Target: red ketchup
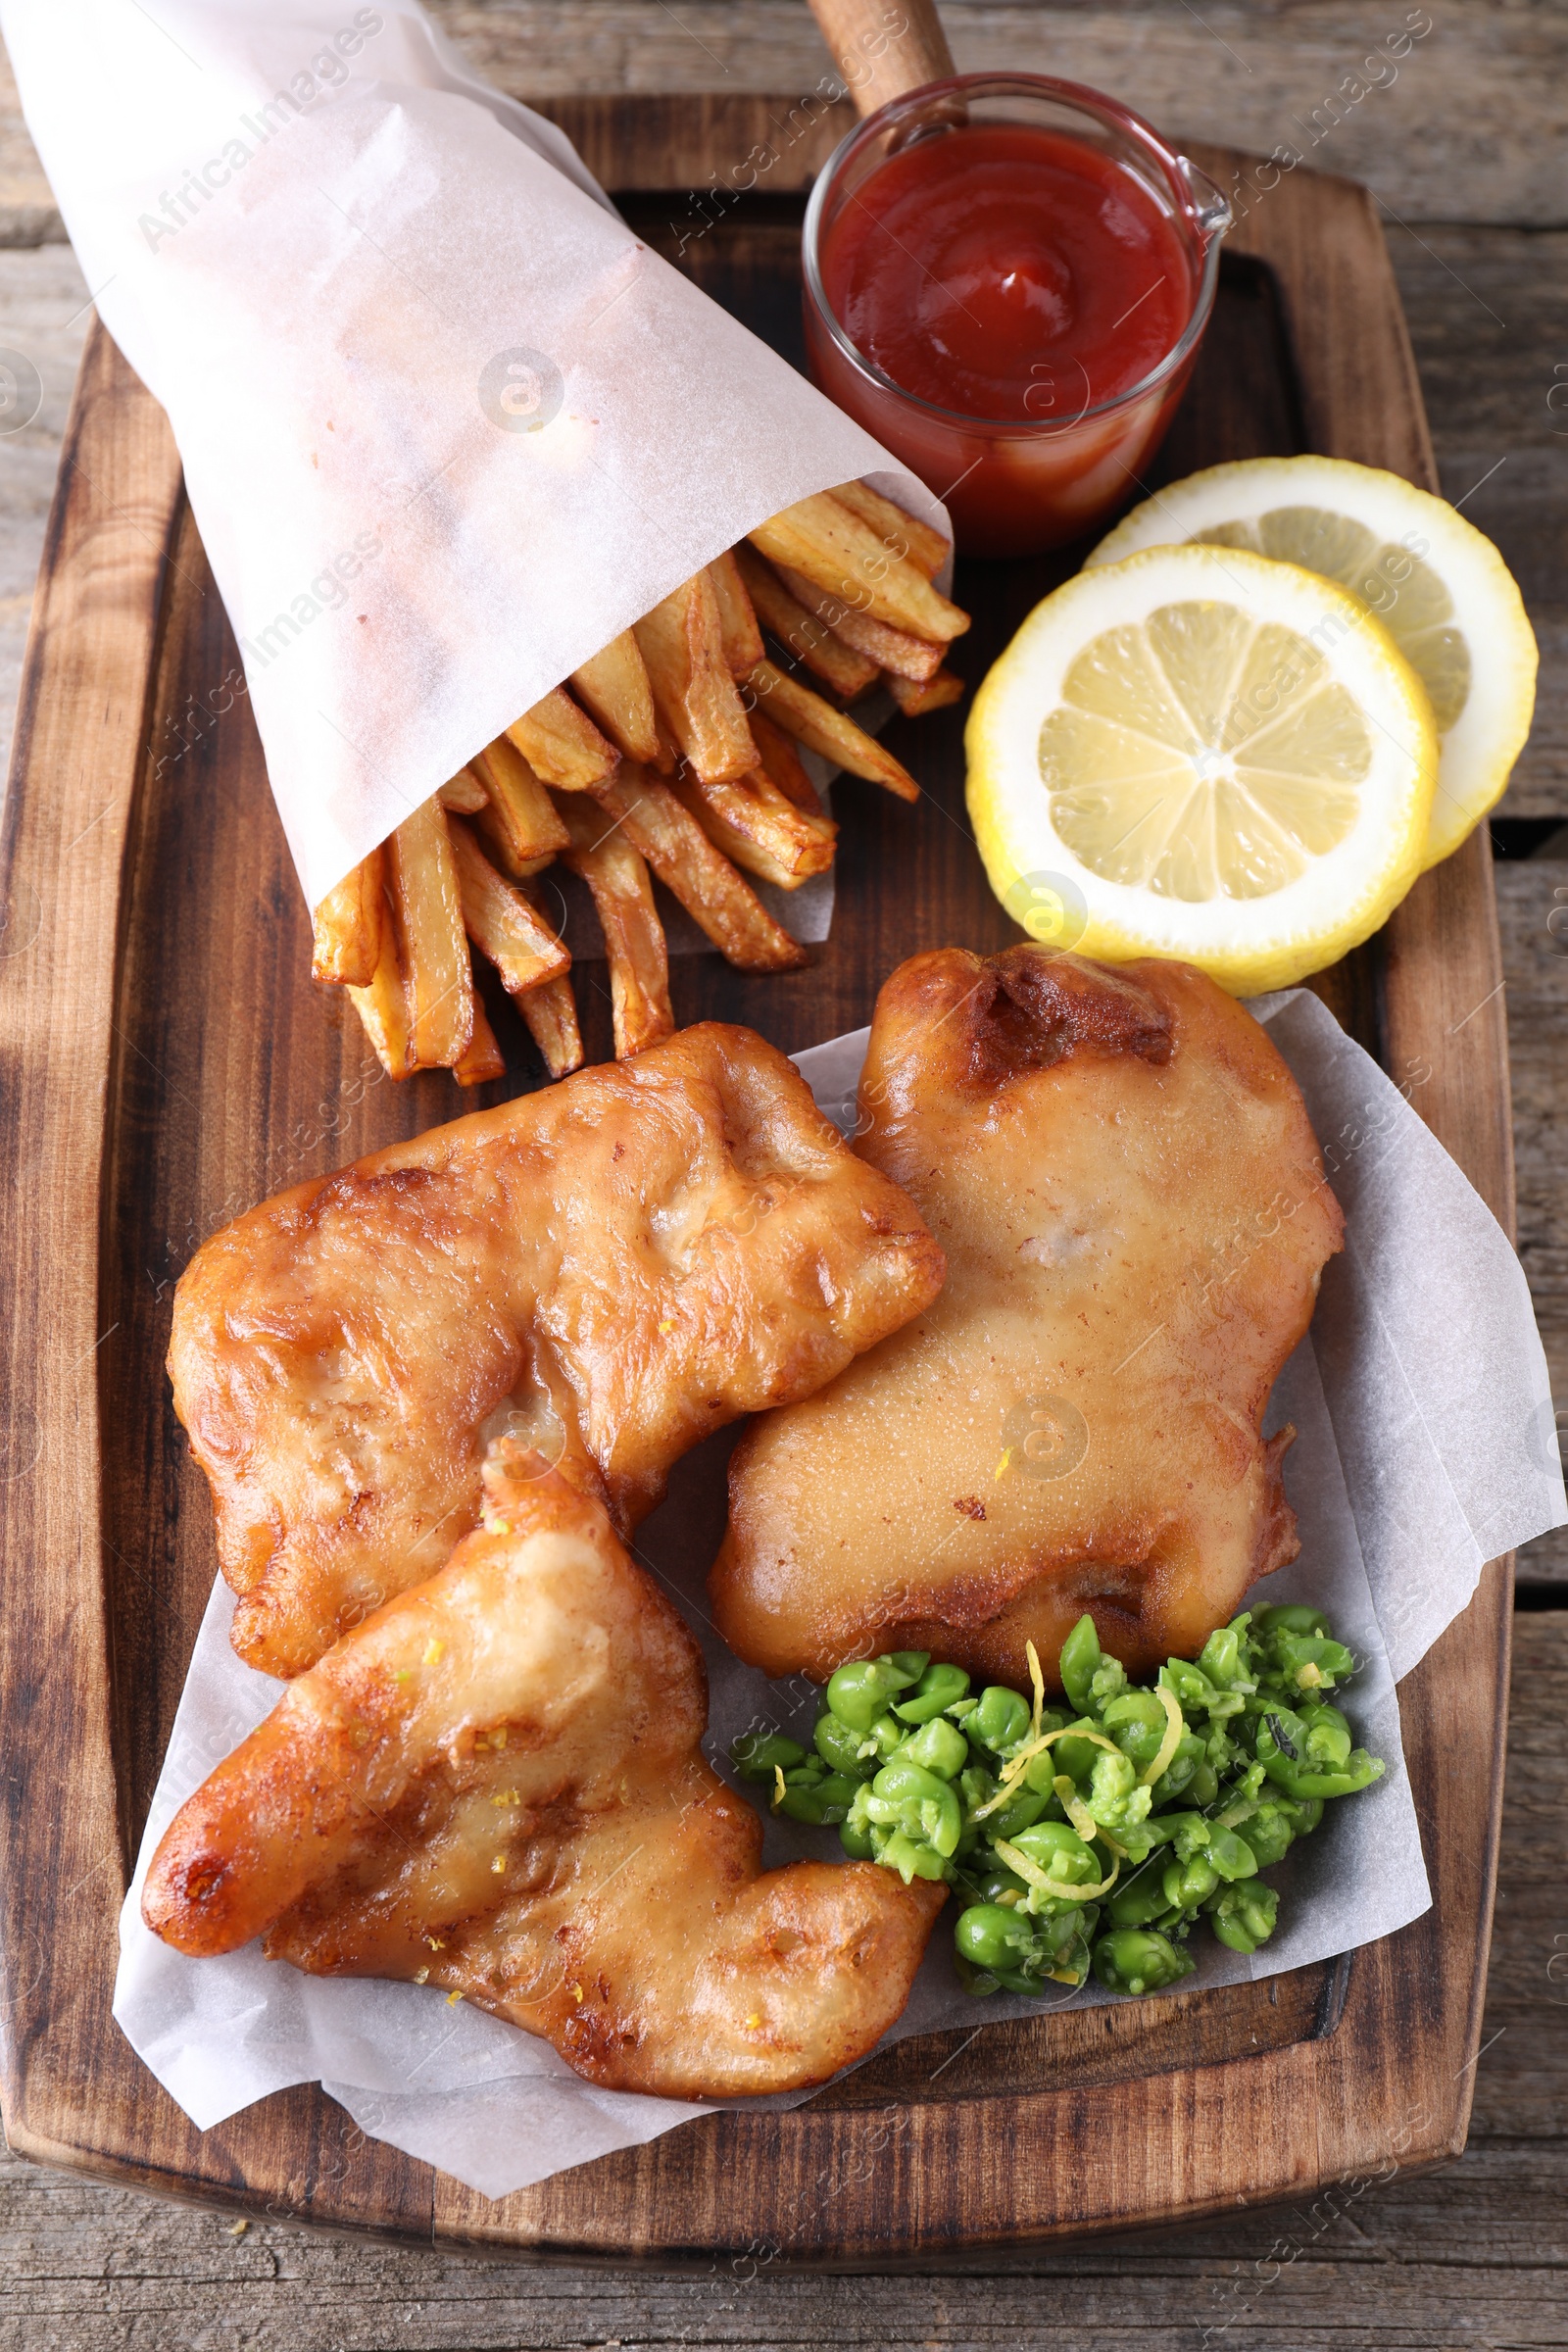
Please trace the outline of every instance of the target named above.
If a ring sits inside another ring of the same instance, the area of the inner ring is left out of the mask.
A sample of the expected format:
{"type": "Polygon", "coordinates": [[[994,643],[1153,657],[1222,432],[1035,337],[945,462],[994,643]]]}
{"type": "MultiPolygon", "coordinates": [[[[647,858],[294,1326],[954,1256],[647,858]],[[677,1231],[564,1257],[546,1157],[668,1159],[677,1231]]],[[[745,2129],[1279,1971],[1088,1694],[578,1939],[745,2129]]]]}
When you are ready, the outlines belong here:
{"type": "Polygon", "coordinates": [[[1179,344],[1196,306],[1200,261],[1185,227],[1127,166],[1084,141],[1028,122],[956,126],[920,139],[881,163],[825,223],[818,260],[825,300],[858,354],[910,399],[902,399],[848,360],[808,301],[808,347],[818,383],[949,501],[961,546],[975,553],[1007,553],[1058,544],[1086,529],[1133,492],[1186,381],[1187,365],[1143,397],[1127,399],[1179,344]]]}

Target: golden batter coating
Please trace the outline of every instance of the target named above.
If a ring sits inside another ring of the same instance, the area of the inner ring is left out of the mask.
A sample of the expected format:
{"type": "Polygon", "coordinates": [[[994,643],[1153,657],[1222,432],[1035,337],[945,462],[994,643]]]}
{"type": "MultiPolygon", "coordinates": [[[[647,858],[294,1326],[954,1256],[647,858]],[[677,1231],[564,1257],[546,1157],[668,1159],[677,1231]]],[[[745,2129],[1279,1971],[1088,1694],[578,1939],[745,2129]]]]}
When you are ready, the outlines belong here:
{"type": "Polygon", "coordinates": [[[768,2092],[812,2085],[866,2054],[901,2013],[945,1889],[867,1864],[804,1863],[760,1875],[760,1821],[701,1757],[708,1698],[701,1656],[676,1612],[621,1548],[604,1512],[528,1450],[503,1441],[486,1463],[484,1521],[438,1575],[388,1603],[289,1687],[273,1712],[184,1805],[162,1840],[145,1884],[142,1914],[152,1931],[193,1957],[231,1951],[262,1933],[265,1952],[308,1972],[428,1982],[550,2040],[580,2076],[610,2087],[692,2098],[768,2092]]]}
{"type": "Polygon", "coordinates": [[[904,1195],[847,1150],[785,1056],[744,1028],[703,1023],[624,1063],[595,1067],[498,1108],[462,1119],[266,1201],[204,1244],[177,1286],[169,1361],[176,1409],[213,1490],[221,1571],[240,1597],[233,1643],[249,1664],[283,1677],[301,1671],[384,1599],[435,1571],[477,1519],[484,1445],[503,1430],[526,1439],[606,1504],[624,1533],[661,1499],[671,1465],[693,1445],[739,1414],[804,1397],[927,1302],[942,1283],[943,1257],[904,1195]]]}
{"type": "Polygon", "coordinates": [[[1027,1688],[1026,1640],[1049,1670],[1075,1619],[1091,1610],[1103,1645],[1137,1674],[1198,1649],[1254,1581],[1297,1555],[1298,1542],[1279,1464],[1293,1432],[1259,1434],[1274,1379],[1309,1323],[1323,1263],[1342,1244],[1343,1226],[1297,1084],[1262,1029],[1243,1007],[1193,967],[1151,958],[1116,968],[1021,945],[987,960],[956,949],[910,958],[880,992],[860,1090],[862,1157],[907,1190],[948,1256],[948,1282],[935,1303],[810,1398],[754,1423],[731,1460],[731,1520],[710,1586],[717,1627],[742,1657],[776,1676],[802,1670],[820,1679],[845,1660],[893,1648],[926,1648],[982,1676],[1027,1688]]]}

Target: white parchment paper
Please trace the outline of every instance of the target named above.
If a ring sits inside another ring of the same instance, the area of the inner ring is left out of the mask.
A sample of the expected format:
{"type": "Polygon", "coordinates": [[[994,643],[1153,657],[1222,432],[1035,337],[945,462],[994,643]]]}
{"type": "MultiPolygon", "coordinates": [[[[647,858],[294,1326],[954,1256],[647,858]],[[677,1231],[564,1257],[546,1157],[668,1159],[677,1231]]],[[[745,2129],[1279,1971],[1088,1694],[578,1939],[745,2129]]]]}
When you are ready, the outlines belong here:
{"type": "MultiPolygon", "coordinates": [[[[935,523],[943,511],[869,436],[625,227],[558,129],[476,77],[412,0],[0,0],[0,19],[32,134],[106,327],[170,415],[206,553],[237,637],[276,803],[311,904],[509,721],[713,556],[787,503],[863,475],[935,523]]],[[[804,910],[804,937],[825,934],[821,889],[804,910]]]]}
{"type": "MultiPolygon", "coordinates": [[[[1328,1809],[1323,1827],[1270,1875],[1283,1896],[1275,1938],[1249,1959],[1196,1933],[1197,1985],[1258,1978],[1339,1954],[1406,1925],[1431,1903],[1419,1828],[1402,1758],[1396,1685],[1470,1598],[1485,1561],[1568,1519],[1544,1356],[1521,1268],[1494,1219],[1402,1095],[1309,993],[1298,990],[1254,1005],[1301,1085],[1347,1221],[1347,1250],[1328,1266],[1311,1331],[1283,1371],[1269,1420],[1297,1425],[1284,1474],[1303,1544],[1298,1561],[1256,1589],[1256,1597],[1316,1601],[1362,1661],[1346,1702],[1360,1740],[1389,1761],[1374,1788],[1328,1809]]],[[[437,1992],[408,1985],[308,1978],[249,1947],[222,1960],[190,1961],[157,1941],[140,1921],[140,1890],[148,1860],[178,1805],[273,1705],[281,1686],[242,1665],[227,1643],[233,1599],[219,1582],[204,1620],[123,1914],[115,2015],[134,2047],[198,2127],[208,2127],[277,2087],[318,2079],[364,2129],[493,2197],[702,2114],[701,2105],[601,2091],[579,2081],[548,2045],[437,1992]]],[[[735,1735],[756,1725],[808,1726],[817,1700],[808,1683],[774,1684],[740,1663],[715,1637],[704,1611],[704,1581],[723,1528],[728,1432],[678,1464],[667,1501],[640,1532],[635,1551],[676,1601],[706,1650],[712,1697],[708,1750],[722,1771],[735,1735]]],[[[944,1916],[894,2038],[1027,2013],[1038,2005],[1004,1996],[976,2003],[958,1986],[944,1916]]],[[[848,1129],[867,1032],[860,1031],[796,1056],[827,1114],[848,1129]]],[[[765,1861],[837,1854],[836,1835],[767,1820],[765,1861]]],[[[1108,1998],[1093,1984],[1062,2005],[1108,1998]]]]}

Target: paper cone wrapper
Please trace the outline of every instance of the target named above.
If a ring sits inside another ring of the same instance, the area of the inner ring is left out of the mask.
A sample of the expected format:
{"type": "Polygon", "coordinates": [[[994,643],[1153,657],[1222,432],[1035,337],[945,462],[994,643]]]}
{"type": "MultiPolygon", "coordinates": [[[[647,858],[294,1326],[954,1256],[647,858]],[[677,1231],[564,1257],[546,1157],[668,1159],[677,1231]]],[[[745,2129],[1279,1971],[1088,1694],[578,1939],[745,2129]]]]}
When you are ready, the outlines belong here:
{"type": "Polygon", "coordinates": [[[236,637],[275,799],[311,905],[509,722],[713,557],[788,503],[859,475],[945,529],[942,507],[858,426],[629,230],[556,127],[478,80],[411,0],[289,7],[264,0],[161,0],[154,14],[123,0],[2,0],[0,16],[30,127],[106,327],[172,418],[194,516],[236,637]]]}

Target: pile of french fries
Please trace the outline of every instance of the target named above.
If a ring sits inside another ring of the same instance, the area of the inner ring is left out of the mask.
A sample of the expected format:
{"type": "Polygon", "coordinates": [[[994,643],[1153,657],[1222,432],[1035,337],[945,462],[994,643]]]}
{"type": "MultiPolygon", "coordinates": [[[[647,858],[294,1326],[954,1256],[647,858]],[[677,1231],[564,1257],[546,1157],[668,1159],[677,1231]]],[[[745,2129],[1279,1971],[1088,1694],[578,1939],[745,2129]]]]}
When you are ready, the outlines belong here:
{"type": "Polygon", "coordinates": [[[673,1032],[666,947],[649,877],[657,874],[729,961],[746,970],[785,970],[805,962],[805,952],[757,898],[746,873],[790,890],[831,864],[836,834],[799,755],[802,746],[911,802],[919,790],[909,774],[844,708],[882,681],[907,714],[950,705],[963,690],[943,658],[969,618],[931,585],[950,549],[941,535],[855,481],[784,510],[668,597],[522,715],[330,892],[314,912],[314,977],[345,987],[388,1074],[448,1067],[465,1087],[502,1076],[505,1062],[473,981],[470,947],[490,960],[518,1008],[553,1078],[581,1066],[583,1052],[566,948],[539,906],[535,879],[556,858],[587,884],[605,938],[617,1059],[633,1055],[673,1032]]]}

